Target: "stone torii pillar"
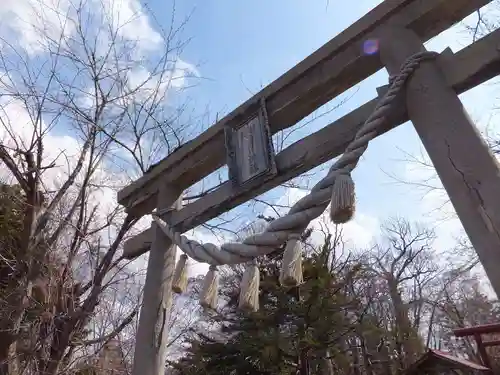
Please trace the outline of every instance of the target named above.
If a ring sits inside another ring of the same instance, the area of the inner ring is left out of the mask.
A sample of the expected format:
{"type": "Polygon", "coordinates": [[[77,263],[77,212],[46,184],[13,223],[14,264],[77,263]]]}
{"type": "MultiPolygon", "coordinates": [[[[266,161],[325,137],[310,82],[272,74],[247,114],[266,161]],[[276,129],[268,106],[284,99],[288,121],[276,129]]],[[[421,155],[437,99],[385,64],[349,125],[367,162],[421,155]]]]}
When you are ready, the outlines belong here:
{"type": "MultiPolygon", "coordinates": [[[[498,297],[500,297],[500,174],[499,165],[466,112],[458,96],[447,84],[437,62],[430,61],[422,63],[409,80],[406,89],[406,105],[409,116],[449,196],[452,203],[498,297]]],[[[410,55],[426,50],[415,32],[399,27],[386,28],[380,39],[381,59],[390,74],[397,74],[401,65],[410,55]]]]}
{"type": "MultiPolygon", "coordinates": [[[[172,281],[175,268],[176,252],[176,247],[157,225],[153,221],[154,239],[151,246],[144,289],[144,293],[136,339],[132,375],[165,375],[166,354],[168,334],[168,324],[170,317],[173,296],[172,291],[172,281]]],[[[171,209],[181,209],[181,200],[180,193],[167,187],[163,187],[158,194],[157,210],[171,209]]]]}

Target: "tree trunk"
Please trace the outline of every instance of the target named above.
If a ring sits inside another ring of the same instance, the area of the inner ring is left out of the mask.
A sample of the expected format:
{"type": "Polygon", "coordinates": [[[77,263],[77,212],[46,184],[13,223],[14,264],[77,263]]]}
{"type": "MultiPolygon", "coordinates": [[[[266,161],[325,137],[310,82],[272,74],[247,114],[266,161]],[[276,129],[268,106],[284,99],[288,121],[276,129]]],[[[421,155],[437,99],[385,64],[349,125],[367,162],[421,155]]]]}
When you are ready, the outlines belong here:
{"type": "Polygon", "coordinates": [[[4,332],[4,333],[0,335],[0,375],[9,375],[8,356],[9,358],[9,349],[12,342],[12,338],[11,338],[9,333],[8,332],[4,332]]]}
{"type": "Polygon", "coordinates": [[[404,358],[403,363],[405,367],[412,363],[422,351],[422,344],[417,332],[414,329],[408,315],[408,308],[402,299],[399,291],[398,290],[398,283],[394,278],[390,278],[386,281],[388,282],[389,292],[393,306],[395,315],[397,330],[397,339],[401,344],[404,358]]]}
{"type": "Polygon", "coordinates": [[[299,375],[308,375],[310,374],[310,370],[308,354],[309,350],[307,349],[302,349],[300,353],[299,360],[299,375]]]}

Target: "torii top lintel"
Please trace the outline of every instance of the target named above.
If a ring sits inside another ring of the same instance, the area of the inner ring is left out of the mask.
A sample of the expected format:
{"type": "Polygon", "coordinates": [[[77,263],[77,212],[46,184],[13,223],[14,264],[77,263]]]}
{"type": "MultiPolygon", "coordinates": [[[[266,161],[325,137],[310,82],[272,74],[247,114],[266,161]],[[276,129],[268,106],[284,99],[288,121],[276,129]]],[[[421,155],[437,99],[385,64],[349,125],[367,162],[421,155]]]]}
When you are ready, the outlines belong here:
{"type": "Polygon", "coordinates": [[[237,125],[248,118],[257,109],[261,98],[266,98],[270,131],[274,134],[293,125],[322,105],[377,71],[383,67],[377,55],[368,55],[362,52],[362,42],[377,37],[378,33],[385,25],[392,24],[402,25],[416,32],[423,41],[427,41],[492,0],[385,0],[341,33],[244,103],[196,138],[185,144],[154,166],[143,176],[118,192],[118,202],[139,217],[155,208],[159,183],[175,182],[176,188],[183,190],[200,180],[225,164],[226,156],[223,152],[216,154],[213,150],[224,149],[224,127],[237,125]]]}

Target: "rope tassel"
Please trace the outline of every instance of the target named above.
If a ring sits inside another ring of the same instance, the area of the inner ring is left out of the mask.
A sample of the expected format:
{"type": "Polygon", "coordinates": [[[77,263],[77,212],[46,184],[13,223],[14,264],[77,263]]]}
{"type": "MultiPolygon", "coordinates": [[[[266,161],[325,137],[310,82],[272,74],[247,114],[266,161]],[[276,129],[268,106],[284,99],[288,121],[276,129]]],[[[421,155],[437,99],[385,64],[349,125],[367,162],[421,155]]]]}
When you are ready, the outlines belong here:
{"type": "Polygon", "coordinates": [[[205,277],[202,291],[200,299],[200,305],[206,308],[216,309],[217,305],[218,289],[219,279],[217,271],[215,265],[211,265],[205,277]]]}
{"type": "Polygon", "coordinates": [[[350,174],[341,174],[336,177],[332,190],[330,213],[331,220],[336,224],[340,224],[347,223],[353,217],[355,210],[355,186],[350,174]]]}
{"type": "Polygon", "coordinates": [[[283,256],[282,263],[282,267],[280,275],[280,282],[282,286],[295,286],[301,284],[303,280],[302,275],[302,247],[300,242],[298,238],[291,238],[287,243],[283,256]]]}
{"type": "Polygon", "coordinates": [[[172,287],[172,289],[175,293],[180,294],[185,292],[187,287],[188,281],[188,271],[187,262],[188,258],[186,254],[182,254],[176,266],[172,287]]]}
{"type": "Polygon", "coordinates": [[[260,272],[257,264],[254,262],[246,268],[242,278],[240,289],[239,304],[239,308],[244,311],[253,312],[258,311],[259,307],[259,298],[260,276],[260,272]]]}

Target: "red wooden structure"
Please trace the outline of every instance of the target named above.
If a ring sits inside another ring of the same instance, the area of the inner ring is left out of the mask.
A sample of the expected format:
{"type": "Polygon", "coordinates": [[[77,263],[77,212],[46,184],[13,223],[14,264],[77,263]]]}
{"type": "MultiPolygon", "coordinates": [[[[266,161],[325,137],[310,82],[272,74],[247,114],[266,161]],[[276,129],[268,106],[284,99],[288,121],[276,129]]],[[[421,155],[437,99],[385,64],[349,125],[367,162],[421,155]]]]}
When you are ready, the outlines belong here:
{"type": "Polygon", "coordinates": [[[497,374],[494,364],[487,352],[486,348],[496,346],[500,346],[500,339],[488,340],[483,340],[483,335],[500,334],[500,323],[489,324],[463,328],[455,329],[453,332],[456,337],[473,337],[477,346],[481,363],[477,363],[461,358],[452,355],[442,351],[429,349],[424,355],[405,371],[405,375],[415,375],[430,374],[434,375],[453,374],[459,374],[470,375],[483,374],[492,375],[497,374]]]}
{"type": "Polygon", "coordinates": [[[405,371],[405,375],[425,375],[461,374],[474,375],[479,374],[491,374],[490,368],[484,366],[464,359],[453,356],[448,353],[431,349],[405,371]]]}
{"type": "Polygon", "coordinates": [[[491,334],[500,333],[500,323],[489,324],[476,326],[457,329],[454,330],[454,335],[457,337],[468,337],[473,336],[477,345],[478,349],[481,359],[483,365],[491,369],[492,365],[486,349],[487,347],[500,346],[500,340],[496,339],[497,340],[483,341],[482,335],[487,334],[491,334]]]}

